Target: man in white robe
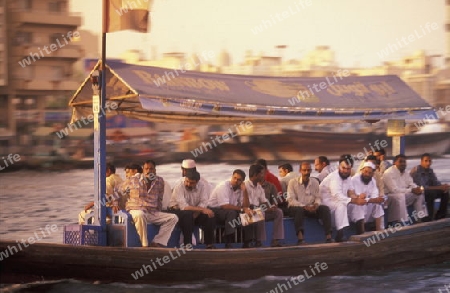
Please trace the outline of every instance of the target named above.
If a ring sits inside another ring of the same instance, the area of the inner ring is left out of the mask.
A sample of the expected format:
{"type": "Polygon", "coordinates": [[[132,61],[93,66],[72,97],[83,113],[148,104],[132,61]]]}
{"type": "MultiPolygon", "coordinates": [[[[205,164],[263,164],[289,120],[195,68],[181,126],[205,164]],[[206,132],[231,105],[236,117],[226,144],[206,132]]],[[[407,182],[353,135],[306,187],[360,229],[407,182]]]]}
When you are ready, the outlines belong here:
{"type": "Polygon", "coordinates": [[[367,222],[375,221],[376,229],[378,231],[382,230],[381,221],[384,211],[382,204],[384,201],[384,197],[380,195],[376,182],[373,175],[376,170],[376,166],[370,162],[365,162],[362,167],[359,173],[353,176],[351,180],[356,194],[360,197],[364,197],[367,203],[366,205],[348,205],[348,216],[351,222],[356,223],[357,234],[361,234],[365,232],[364,224],[367,222]]]}
{"type": "Polygon", "coordinates": [[[340,157],[338,170],[331,173],[321,182],[319,188],[323,203],[330,208],[331,216],[334,225],[338,231],[335,240],[336,242],[340,242],[344,241],[344,228],[349,226],[347,207],[350,204],[365,205],[366,203],[365,199],[357,196],[354,191],[350,176],[352,171],[353,161],[351,155],[344,155],[340,157]]]}

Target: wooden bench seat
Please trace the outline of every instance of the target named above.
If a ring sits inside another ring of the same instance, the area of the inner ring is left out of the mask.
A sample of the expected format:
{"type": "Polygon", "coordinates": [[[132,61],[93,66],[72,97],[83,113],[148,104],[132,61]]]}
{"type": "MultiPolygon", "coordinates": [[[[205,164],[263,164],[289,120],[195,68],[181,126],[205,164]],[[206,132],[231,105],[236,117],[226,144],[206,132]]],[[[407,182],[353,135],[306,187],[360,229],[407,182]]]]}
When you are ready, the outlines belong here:
{"type": "MultiPolygon", "coordinates": [[[[109,246],[135,247],[140,247],[141,245],[139,237],[137,233],[130,214],[124,211],[120,211],[112,216],[112,223],[108,224],[107,229],[107,242],[109,246]]],[[[323,227],[317,219],[311,218],[304,218],[304,240],[308,243],[324,243],[325,238],[323,227]]],[[[281,243],[285,245],[295,245],[297,242],[297,236],[295,230],[293,218],[286,217],[283,219],[285,239],[281,243]]],[[[168,242],[168,247],[179,247],[180,241],[181,230],[177,224],[168,242]]],[[[223,233],[224,229],[224,225],[217,225],[215,233],[215,245],[218,249],[224,247],[223,233]]],[[[266,227],[267,240],[262,244],[267,247],[271,244],[273,232],[273,221],[269,221],[265,223],[266,227]]],[[[149,244],[159,231],[159,225],[149,224],[147,227],[148,238],[149,244]]],[[[234,242],[232,243],[233,247],[238,248],[242,246],[243,237],[241,228],[237,228],[235,233],[234,242]]],[[[203,239],[203,233],[200,227],[195,227],[194,232],[197,241],[196,248],[204,248],[203,239]]],[[[350,227],[346,229],[345,235],[348,239],[352,235],[356,234],[355,224],[350,222],[350,227]]],[[[409,215],[412,211],[412,207],[408,207],[409,215]]],[[[387,219],[385,214],[385,227],[387,227],[387,219]]],[[[336,234],[336,231],[333,227],[333,238],[336,234]]]]}

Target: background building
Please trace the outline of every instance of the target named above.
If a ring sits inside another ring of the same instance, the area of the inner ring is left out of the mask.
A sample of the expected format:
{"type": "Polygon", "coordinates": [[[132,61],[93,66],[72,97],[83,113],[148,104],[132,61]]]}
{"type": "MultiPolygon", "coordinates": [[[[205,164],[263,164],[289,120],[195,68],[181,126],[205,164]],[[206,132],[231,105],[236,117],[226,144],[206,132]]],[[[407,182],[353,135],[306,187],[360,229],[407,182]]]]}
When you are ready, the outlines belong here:
{"type": "Polygon", "coordinates": [[[70,116],[70,111],[67,106],[70,95],[79,87],[79,80],[75,79],[74,63],[84,56],[83,49],[77,42],[80,36],[77,29],[82,23],[81,15],[70,13],[68,0],[1,0],[0,6],[0,102],[5,106],[0,109],[0,146],[4,148],[29,146],[32,141],[32,133],[41,126],[53,126],[59,123],[67,123],[70,116]]]}
{"type": "MultiPolygon", "coordinates": [[[[89,31],[78,29],[82,22],[82,15],[69,12],[69,0],[0,0],[0,101],[3,105],[0,109],[0,153],[19,152],[25,155],[35,136],[45,137],[54,130],[61,130],[70,120],[71,111],[67,105],[69,99],[100,57],[99,36],[89,31]]],[[[156,45],[149,47],[150,53],[137,50],[130,50],[123,53],[121,59],[128,63],[174,69],[185,68],[189,65],[190,70],[215,73],[296,77],[312,77],[331,76],[340,70],[347,69],[354,75],[379,75],[394,74],[399,76],[430,104],[437,108],[450,106],[450,70],[448,65],[450,61],[450,1],[446,1],[447,27],[447,56],[430,55],[422,50],[411,52],[408,56],[370,68],[341,68],[335,58],[335,52],[331,47],[324,45],[316,46],[313,50],[306,52],[300,47],[301,56],[288,60],[283,57],[287,45],[278,45],[274,54],[256,53],[248,50],[242,62],[233,62],[233,56],[225,49],[216,52],[208,59],[201,58],[203,51],[191,54],[179,51],[168,52],[158,55],[156,45]],[[445,58],[445,67],[435,65],[440,57],[445,58]],[[143,56],[151,56],[151,60],[145,60],[143,56]]],[[[121,116],[126,123],[119,124],[109,121],[108,127],[121,130],[130,137],[137,136],[130,129],[151,127],[156,132],[160,131],[183,134],[193,126],[187,125],[152,124],[130,121],[121,116]]],[[[200,137],[207,137],[208,127],[204,126],[197,131],[200,137]]],[[[450,120],[450,115],[446,115],[445,119],[450,120]]]]}

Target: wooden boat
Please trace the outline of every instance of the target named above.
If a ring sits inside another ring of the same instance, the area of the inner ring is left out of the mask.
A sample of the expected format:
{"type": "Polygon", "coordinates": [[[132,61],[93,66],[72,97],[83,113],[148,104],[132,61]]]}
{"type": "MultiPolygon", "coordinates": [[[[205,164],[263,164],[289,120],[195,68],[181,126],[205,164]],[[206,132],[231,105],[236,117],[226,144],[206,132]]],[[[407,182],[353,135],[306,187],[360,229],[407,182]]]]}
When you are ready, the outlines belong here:
{"type": "MultiPolygon", "coordinates": [[[[305,279],[318,275],[332,275],[357,274],[366,271],[411,267],[429,264],[442,263],[450,260],[450,218],[407,226],[381,234],[371,232],[351,237],[350,241],[342,243],[320,244],[271,248],[231,249],[208,250],[204,249],[185,250],[164,248],[125,248],[36,243],[0,261],[0,278],[2,283],[12,283],[71,278],[88,281],[165,284],[170,284],[200,281],[207,279],[218,279],[234,281],[253,279],[268,275],[283,276],[296,276],[303,275],[305,279]],[[369,237],[374,241],[367,245],[369,237]],[[157,264],[158,257],[162,265],[157,264]],[[170,261],[163,262],[164,257],[170,261]]],[[[0,251],[5,251],[17,242],[0,240],[0,251]]]]}
{"type": "MultiPolygon", "coordinates": [[[[178,255],[179,249],[149,248],[125,248],[35,243],[3,259],[0,263],[0,275],[2,282],[28,282],[32,280],[71,278],[91,281],[114,282],[173,283],[197,281],[207,279],[244,280],[268,275],[289,276],[302,274],[306,278],[313,274],[333,275],[358,273],[362,270],[376,270],[436,263],[450,260],[450,218],[439,221],[408,226],[369,246],[365,244],[368,237],[377,237],[372,233],[352,237],[350,242],[273,248],[194,250],[178,255]],[[322,268],[321,272],[315,270],[317,263],[322,268]],[[169,258],[161,265],[154,263],[169,258]],[[140,277],[136,275],[138,271],[142,273],[140,277]]],[[[245,122],[277,124],[319,121],[333,122],[372,119],[417,119],[432,111],[430,106],[396,76],[355,77],[340,80],[338,85],[330,85],[329,90],[318,92],[310,99],[301,101],[294,107],[287,106],[287,99],[298,94],[314,83],[327,82],[325,78],[306,78],[242,77],[194,72],[187,72],[161,87],[152,80],[165,74],[165,69],[111,62],[105,73],[109,107],[98,109],[98,94],[93,104],[91,85],[98,86],[98,79],[86,79],[71,101],[75,120],[88,117],[95,108],[99,120],[106,111],[148,121],[176,121],[180,123],[200,123],[204,124],[225,123],[231,124],[231,131],[237,133],[242,130],[239,125],[245,122]]],[[[0,252],[10,251],[18,242],[0,240],[0,252]]],[[[100,168],[103,164],[96,161],[94,173],[99,187],[102,181],[100,168]]],[[[102,136],[98,128],[93,132],[97,150],[104,153],[98,138],[102,136]]],[[[95,201],[101,202],[101,188],[96,188],[95,201]]]]}

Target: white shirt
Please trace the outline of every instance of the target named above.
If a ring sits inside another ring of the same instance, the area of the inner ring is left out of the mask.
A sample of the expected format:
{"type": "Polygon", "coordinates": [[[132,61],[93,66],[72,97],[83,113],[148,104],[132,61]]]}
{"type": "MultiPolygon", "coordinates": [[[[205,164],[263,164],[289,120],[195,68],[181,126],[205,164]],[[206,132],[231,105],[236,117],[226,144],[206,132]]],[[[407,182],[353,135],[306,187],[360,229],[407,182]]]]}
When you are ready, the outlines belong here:
{"type": "Polygon", "coordinates": [[[285,193],[287,192],[288,187],[290,180],[291,180],[299,176],[300,175],[294,172],[289,172],[285,177],[281,177],[279,180],[282,188],[282,192],[285,193]]]}
{"type": "Polygon", "coordinates": [[[384,196],[384,183],[382,179],[382,176],[379,170],[376,170],[373,175],[373,176],[372,180],[376,182],[375,183],[379,192],[380,197],[381,196],[384,196]]]}
{"type": "Polygon", "coordinates": [[[306,188],[303,183],[301,175],[299,177],[292,179],[289,183],[287,193],[287,200],[289,207],[296,206],[303,207],[303,206],[316,204],[320,205],[322,200],[321,199],[319,191],[319,184],[318,180],[314,178],[310,178],[308,182],[306,188]]]}
{"type": "Polygon", "coordinates": [[[358,195],[362,193],[366,194],[366,201],[367,201],[371,198],[377,198],[379,195],[379,191],[377,187],[375,179],[373,177],[371,180],[367,185],[361,180],[361,175],[362,174],[358,173],[351,178],[354,189],[356,194],[358,195]]]}
{"type": "MultiPolygon", "coordinates": [[[[372,180],[376,182],[375,183],[379,192],[380,197],[381,196],[384,196],[384,183],[382,177],[382,176],[379,170],[375,170],[373,174],[372,180]]],[[[358,173],[356,174],[361,174],[361,168],[358,173]]]]}
{"type": "Polygon", "coordinates": [[[172,194],[172,189],[169,183],[165,179],[164,184],[164,193],[162,203],[162,210],[167,210],[170,206],[170,201],[172,194]]]}
{"type": "Polygon", "coordinates": [[[383,175],[383,179],[385,191],[386,194],[391,194],[400,193],[405,194],[411,192],[411,189],[417,187],[409,173],[405,170],[402,174],[394,164],[386,170],[383,175]]]}
{"type": "MultiPolygon", "coordinates": [[[[205,177],[200,177],[200,179],[197,185],[202,185],[206,192],[208,196],[208,200],[211,194],[213,189],[211,184],[205,179],[203,178],[205,177]]],[[[179,185],[184,185],[184,177],[181,177],[180,179],[176,181],[175,186],[174,188],[178,186],[179,185]]]]}
{"type": "Polygon", "coordinates": [[[354,189],[352,182],[351,177],[344,180],[339,176],[338,169],[328,175],[321,183],[319,187],[321,197],[325,204],[328,202],[342,203],[347,204],[352,200],[348,195],[348,191],[354,189]]]}
{"type": "Polygon", "coordinates": [[[199,207],[206,208],[208,203],[209,198],[207,192],[207,187],[199,181],[194,189],[188,190],[184,184],[184,178],[183,180],[183,184],[179,184],[175,187],[174,187],[170,201],[169,206],[170,207],[178,206],[179,210],[184,210],[188,206],[199,207]]]}
{"type": "Polygon", "coordinates": [[[331,165],[326,165],[322,170],[317,177],[320,181],[321,183],[332,171],[332,170],[330,166],[331,165]]]}
{"type": "Polygon", "coordinates": [[[237,206],[242,206],[242,193],[240,188],[234,191],[229,180],[227,180],[218,184],[213,190],[208,202],[208,207],[219,207],[223,205],[229,204],[237,206]]]}
{"type": "Polygon", "coordinates": [[[258,206],[267,202],[265,195],[264,189],[262,187],[259,183],[255,186],[250,180],[246,180],[245,183],[249,199],[250,206],[251,205],[258,206]]]}

